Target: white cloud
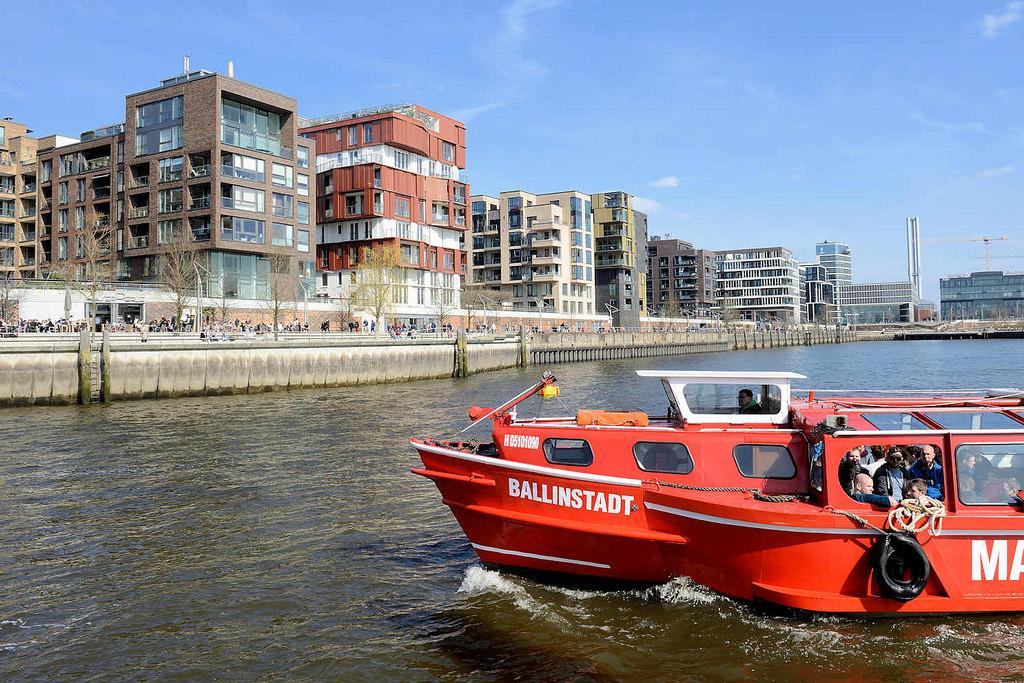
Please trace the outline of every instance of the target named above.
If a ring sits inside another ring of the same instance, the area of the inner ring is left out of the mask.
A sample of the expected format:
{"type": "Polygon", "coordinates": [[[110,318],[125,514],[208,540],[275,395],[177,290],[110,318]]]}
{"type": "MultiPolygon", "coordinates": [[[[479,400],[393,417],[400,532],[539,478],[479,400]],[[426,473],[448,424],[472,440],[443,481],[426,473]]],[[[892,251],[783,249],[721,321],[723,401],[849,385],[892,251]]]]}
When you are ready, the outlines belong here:
{"type": "Polygon", "coordinates": [[[1024,10],[1024,0],[1016,0],[1007,3],[1004,11],[1000,14],[986,14],[978,22],[982,29],[983,35],[987,38],[995,38],[1001,30],[1020,19],[1024,10]]]}
{"type": "Polygon", "coordinates": [[[660,211],[662,207],[661,204],[651,199],[635,196],[633,197],[633,207],[637,210],[646,213],[652,213],[660,211]]]}
{"type": "Polygon", "coordinates": [[[983,123],[975,121],[957,122],[942,121],[930,118],[918,110],[912,109],[907,112],[907,116],[911,119],[929,128],[949,132],[963,131],[978,132],[985,132],[986,129],[983,123]]]}
{"type": "Polygon", "coordinates": [[[1015,173],[1016,171],[1015,167],[1011,166],[1003,166],[1003,167],[981,170],[975,176],[980,179],[986,179],[999,177],[1015,173]]]}
{"type": "Polygon", "coordinates": [[[498,101],[477,106],[458,109],[453,111],[448,115],[453,118],[464,123],[468,123],[477,116],[481,114],[508,106],[511,103],[508,101],[498,101]]]}
{"type": "Polygon", "coordinates": [[[673,176],[668,176],[652,182],[649,184],[653,187],[677,187],[679,181],[677,177],[673,176]]]}

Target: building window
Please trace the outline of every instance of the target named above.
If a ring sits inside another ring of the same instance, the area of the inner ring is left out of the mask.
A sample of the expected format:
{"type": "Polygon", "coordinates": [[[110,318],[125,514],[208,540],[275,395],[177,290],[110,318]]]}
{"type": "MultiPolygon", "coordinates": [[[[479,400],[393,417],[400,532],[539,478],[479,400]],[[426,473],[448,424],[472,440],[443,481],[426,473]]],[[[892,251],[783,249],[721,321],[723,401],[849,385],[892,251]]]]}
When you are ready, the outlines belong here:
{"type": "Polygon", "coordinates": [[[293,226],[279,223],[272,223],[272,246],[280,246],[289,247],[293,246],[293,226]]]}
{"type": "Polygon", "coordinates": [[[171,158],[158,160],[158,182],[175,181],[180,181],[183,176],[183,157],[175,157],[171,158]]]}
{"type": "Polygon", "coordinates": [[[357,143],[357,131],[356,126],[349,126],[348,129],[348,146],[355,146],[357,143]]]}
{"type": "Polygon", "coordinates": [[[305,174],[299,173],[297,176],[297,183],[296,181],[297,193],[301,196],[309,196],[309,176],[305,174]]]}
{"type": "Polygon", "coordinates": [[[166,244],[170,243],[174,240],[175,236],[181,230],[182,222],[181,218],[172,220],[158,221],[158,231],[157,238],[158,244],[166,244]]]}
{"type": "Polygon", "coordinates": [[[221,239],[231,241],[261,244],[265,243],[265,226],[264,221],[233,216],[223,216],[221,222],[221,239]]]}
{"type": "Polygon", "coordinates": [[[221,140],[224,144],[256,150],[277,156],[281,156],[280,136],[281,118],[279,114],[233,100],[222,96],[221,133],[221,140]]]}
{"type": "Polygon", "coordinates": [[[222,155],[222,174],[240,179],[258,182],[265,182],[265,163],[263,160],[238,154],[226,153],[222,155]]]}
{"type": "Polygon", "coordinates": [[[394,151],[394,164],[396,168],[404,170],[408,170],[409,162],[409,154],[404,152],[394,151]]]}
{"type": "Polygon", "coordinates": [[[58,204],[67,204],[69,200],[69,185],[68,181],[63,181],[59,183],[58,190],[58,204]]]}
{"type": "Polygon", "coordinates": [[[273,215],[280,217],[291,218],[295,215],[293,205],[294,199],[291,195],[287,195],[278,193],[272,193],[273,215]]]}
{"type": "Polygon", "coordinates": [[[363,125],[363,144],[368,143],[373,141],[373,123],[367,123],[363,125]]]}
{"type": "Polygon", "coordinates": [[[143,128],[171,121],[181,120],[183,116],[183,96],[178,96],[136,107],[137,115],[136,128],[143,128]]]}
{"type": "Polygon", "coordinates": [[[279,187],[291,188],[293,184],[293,171],[292,167],[282,164],[276,163],[272,163],[272,184],[279,187]]]}
{"type": "Polygon", "coordinates": [[[396,197],[395,200],[395,215],[398,217],[409,218],[410,214],[410,203],[409,199],[396,197]]]}
{"type": "Polygon", "coordinates": [[[299,201],[297,204],[297,221],[302,224],[309,225],[309,203],[299,201]]]}
{"type": "Polygon", "coordinates": [[[345,201],[346,206],[345,211],[346,215],[355,215],[363,213],[362,207],[362,203],[363,198],[361,194],[353,195],[346,196],[345,201]]]}
{"type": "Polygon", "coordinates": [[[160,190],[158,193],[158,213],[162,213],[181,212],[183,204],[183,191],[179,188],[160,190]]]}
{"type": "Polygon", "coordinates": [[[222,184],[222,190],[221,207],[224,208],[262,213],[265,211],[265,191],[245,187],[222,184]]]}
{"type": "Polygon", "coordinates": [[[455,161],[455,145],[449,142],[443,141],[441,142],[442,152],[442,159],[446,161],[453,162],[455,161]]]}
{"type": "Polygon", "coordinates": [[[84,202],[86,194],[86,182],[84,178],[76,179],[76,202],[84,202]]]}
{"type": "Polygon", "coordinates": [[[310,250],[310,233],[306,230],[297,230],[297,251],[308,253],[310,250]]]}
{"type": "Polygon", "coordinates": [[[309,168],[309,149],[302,146],[297,146],[296,155],[296,165],[301,168],[309,168]]]}

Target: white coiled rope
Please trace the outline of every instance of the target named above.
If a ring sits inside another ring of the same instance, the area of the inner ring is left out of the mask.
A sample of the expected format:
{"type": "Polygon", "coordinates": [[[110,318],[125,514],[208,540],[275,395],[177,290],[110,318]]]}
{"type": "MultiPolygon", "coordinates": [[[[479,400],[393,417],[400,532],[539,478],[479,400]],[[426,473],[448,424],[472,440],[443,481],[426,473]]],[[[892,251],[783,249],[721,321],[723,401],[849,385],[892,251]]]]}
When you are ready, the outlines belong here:
{"type": "Polygon", "coordinates": [[[891,528],[916,534],[929,528],[932,535],[937,536],[941,534],[942,526],[942,520],[946,515],[944,504],[940,501],[926,496],[919,499],[905,499],[890,511],[887,519],[888,525],[891,528]]]}

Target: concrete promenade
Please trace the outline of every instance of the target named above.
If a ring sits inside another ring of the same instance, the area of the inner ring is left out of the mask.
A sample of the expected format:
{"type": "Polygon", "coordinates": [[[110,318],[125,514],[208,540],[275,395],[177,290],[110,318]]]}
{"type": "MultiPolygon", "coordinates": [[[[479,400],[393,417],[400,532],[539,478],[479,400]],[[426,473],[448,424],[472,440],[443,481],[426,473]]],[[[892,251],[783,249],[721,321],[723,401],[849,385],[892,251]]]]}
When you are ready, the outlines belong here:
{"type": "Polygon", "coordinates": [[[842,342],[857,340],[852,332],[820,331],[710,331],[692,332],[522,333],[518,334],[395,339],[356,334],[283,334],[275,341],[272,334],[208,342],[193,334],[151,333],[145,342],[136,334],[37,334],[0,340],[0,406],[82,404],[151,398],[249,393],[298,388],[326,387],[462,376],[534,363],[544,364],[842,342]]]}

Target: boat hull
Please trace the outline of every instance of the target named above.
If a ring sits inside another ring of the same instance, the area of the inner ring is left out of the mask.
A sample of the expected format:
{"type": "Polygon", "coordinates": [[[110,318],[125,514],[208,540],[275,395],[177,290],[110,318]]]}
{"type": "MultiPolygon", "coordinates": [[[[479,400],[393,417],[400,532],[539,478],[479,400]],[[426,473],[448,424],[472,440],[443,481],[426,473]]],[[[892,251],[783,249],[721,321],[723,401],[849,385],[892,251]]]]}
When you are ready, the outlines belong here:
{"type": "MultiPolygon", "coordinates": [[[[984,530],[972,529],[969,520],[954,520],[942,536],[921,535],[920,540],[932,570],[921,594],[906,603],[887,596],[876,575],[873,549],[881,534],[827,508],[804,501],[766,502],[757,500],[747,491],[706,491],[677,487],[665,481],[601,475],[469,452],[465,449],[412,440],[424,466],[412,471],[433,481],[483,563],[534,572],[585,577],[590,580],[659,583],[684,576],[728,596],[815,612],[873,614],[1024,611],[1024,544],[1018,558],[1015,549],[1021,537],[1011,517],[984,530]]],[[[885,511],[859,511],[872,524],[884,528],[885,511]]]]}

